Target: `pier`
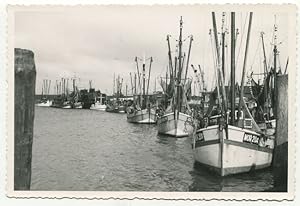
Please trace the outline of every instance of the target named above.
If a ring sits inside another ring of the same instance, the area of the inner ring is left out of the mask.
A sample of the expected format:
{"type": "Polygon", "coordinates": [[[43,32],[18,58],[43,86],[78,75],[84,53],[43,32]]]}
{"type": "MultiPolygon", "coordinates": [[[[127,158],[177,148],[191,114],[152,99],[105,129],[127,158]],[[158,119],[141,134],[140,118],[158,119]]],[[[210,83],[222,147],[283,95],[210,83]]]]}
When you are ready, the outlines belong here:
{"type": "Polygon", "coordinates": [[[15,62],[14,66],[15,72],[15,100],[14,98],[15,111],[14,122],[15,120],[14,130],[15,134],[14,141],[14,190],[29,190],[31,181],[31,167],[32,153],[33,133],[35,110],[35,91],[36,71],[34,58],[34,54],[32,51],[23,49],[15,48],[15,62]]]}

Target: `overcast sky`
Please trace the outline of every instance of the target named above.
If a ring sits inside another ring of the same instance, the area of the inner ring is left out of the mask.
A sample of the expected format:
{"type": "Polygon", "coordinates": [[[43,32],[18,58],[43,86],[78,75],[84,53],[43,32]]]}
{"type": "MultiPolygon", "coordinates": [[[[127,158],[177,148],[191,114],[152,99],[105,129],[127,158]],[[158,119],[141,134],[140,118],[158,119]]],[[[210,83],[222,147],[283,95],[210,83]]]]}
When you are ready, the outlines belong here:
{"type": "MultiPolygon", "coordinates": [[[[69,7],[38,10],[39,9],[19,11],[15,13],[15,47],[29,49],[34,52],[37,71],[37,93],[41,93],[42,79],[52,79],[51,93],[55,92],[53,88],[55,80],[65,76],[70,78],[75,75],[81,79],[81,87],[88,87],[88,80],[92,80],[95,88],[111,95],[113,84],[113,77],[114,73],[124,78],[124,84],[127,83],[130,90],[130,79],[129,72],[136,72],[134,56],[142,57],[145,52],[147,57],[153,56],[152,72],[150,90],[154,89],[154,79],[165,75],[166,67],[168,63],[166,34],[171,34],[171,46],[175,52],[175,41],[178,37],[180,16],[184,17],[183,34],[184,38],[192,34],[194,38],[189,64],[200,65],[204,68],[206,83],[210,89],[214,81],[214,72],[212,52],[212,47],[208,30],[212,28],[211,11],[200,6],[99,6],[97,7],[69,7]]],[[[274,13],[272,9],[261,11],[254,11],[253,18],[248,60],[248,70],[252,67],[256,72],[263,71],[262,49],[260,39],[260,32],[264,30],[267,57],[269,62],[275,15],[278,26],[278,39],[282,42],[279,46],[280,54],[280,64],[284,67],[288,54],[287,36],[288,18],[287,13],[274,13]]],[[[236,16],[236,26],[240,33],[237,38],[236,56],[237,60],[237,79],[240,79],[245,48],[248,12],[237,11],[236,16]]],[[[230,34],[227,34],[226,40],[228,44],[227,69],[229,69],[230,47],[230,34]]],[[[222,12],[216,11],[218,31],[221,29],[222,12]]],[[[225,17],[225,26],[230,32],[230,12],[225,17]]],[[[187,51],[188,39],[184,43],[184,51],[187,51]]],[[[193,77],[192,69],[189,69],[189,75],[193,77]]],[[[159,86],[157,82],[157,90],[159,86]]]]}

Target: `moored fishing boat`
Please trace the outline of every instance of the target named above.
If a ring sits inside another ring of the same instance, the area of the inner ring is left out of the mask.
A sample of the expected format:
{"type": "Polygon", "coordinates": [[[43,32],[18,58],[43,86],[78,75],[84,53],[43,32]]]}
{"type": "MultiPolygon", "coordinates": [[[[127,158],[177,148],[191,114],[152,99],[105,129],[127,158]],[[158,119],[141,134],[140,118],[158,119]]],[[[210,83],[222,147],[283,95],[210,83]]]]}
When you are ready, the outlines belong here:
{"type": "Polygon", "coordinates": [[[52,101],[48,99],[50,92],[51,80],[45,79],[43,80],[42,91],[41,98],[36,104],[36,106],[43,107],[50,107],[52,105],[52,101]]]}
{"type": "Polygon", "coordinates": [[[126,108],[125,105],[120,104],[122,105],[116,104],[110,105],[108,104],[105,110],[106,112],[119,113],[124,113],[126,112],[126,108]]]}
{"type": "Polygon", "coordinates": [[[101,93],[99,90],[100,94],[100,95],[96,97],[95,98],[95,103],[91,105],[90,109],[94,110],[105,111],[107,107],[105,99],[106,99],[106,95],[101,93]]]}
{"type": "MultiPolygon", "coordinates": [[[[241,90],[239,94],[239,98],[235,97],[236,90],[234,86],[231,87],[230,96],[230,109],[227,108],[227,96],[224,84],[224,73],[221,69],[224,65],[224,59],[220,60],[219,46],[218,42],[215,15],[213,11],[212,15],[217,56],[217,95],[218,99],[211,97],[210,106],[205,118],[201,120],[203,124],[202,128],[194,130],[193,137],[193,150],[195,161],[199,164],[203,165],[216,172],[218,175],[223,176],[241,173],[269,167],[272,162],[274,143],[274,136],[269,135],[258,126],[253,116],[255,106],[251,111],[251,101],[244,97],[244,81],[250,30],[251,30],[252,12],[250,13],[249,22],[242,77],[241,90]]],[[[231,86],[235,84],[235,13],[231,11],[231,86]]],[[[226,31],[223,29],[222,33],[226,31]]]]}
{"type": "Polygon", "coordinates": [[[43,107],[50,107],[52,105],[52,101],[47,99],[43,100],[43,99],[39,101],[36,105],[36,106],[43,107]]]}
{"type": "Polygon", "coordinates": [[[272,156],[274,145],[274,140],[254,131],[230,125],[226,128],[220,128],[220,125],[215,125],[200,129],[199,128],[194,137],[193,149],[194,151],[194,157],[197,162],[213,170],[221,176],[252,171],[253,170],[265,168],[270,166],[272,161],[272,156]]]}
{"type": "Polygon", "coordinates": [[[107,107],[107,105],[105,104],[99,103],[101,102],[96,101],[95,103],[91,105],[90,109],[93,110],[105,111],[107,107]]]}
{"type": "Polygon", "coordinates": [[[170,112],[158,118],[157,125],[158,123],[158,131],[159,133],[176,137],[185,137],[189,135],[193,130],[193,126],[189,123],[193,120],[191,116],[181,112],[175,111],[174,112],[170,112]]]}
{"type": "Polygon", "coordinates": [[[157,119],[156,115],[156,111],[154,109],[148,108],[146,109],[141,110],[135,109],[129,109],[127,112],[127,121],[133,123],[138,123],[149,124],[156,123],[156,119],[157,119]]]}
{"type": "Polygon", "coordinates": [[[139,91],[139,94],[137,94],[136,75],[135,76],[135,82],[134,89],[131,91],[135,91],[133,102],[131,106],[127,108],[127,121],[131,123],[135,123],[150,124],[156,123],[157,118],[155,109],[151,108],[151,104],[149,94],[148,95],[151,70],[151,66],[153,61],[152,57],[149,58],[150,62],[149,67],[149,71],[148,78],[146,76],[145,66],[146,62],[146,58],[144,54],[142,68],[142,84],[141,81],[139,71],[138,60],[137,56],[135,59],[138,77],[138,81],[139,83],[138,87],[139,91]],[[147,87],[146,84],[146,78],[147,78],[147,87]]]}
{"type": "Polygon", "coordinates": [[[170,35],[167,36],[168,48],[169,63],[170,75],[170,80],[168,85],[168,75],[166,75],[165,82],[161,82],[166,98],[166,108],[164,112],[158,116],[157,125],[159,135],[160,134],[169,135],[175,137],[186,137],[193,131],[193,127],[190,125],[192,118],[188,113],[190,113],[190,109],[187,100],[187,91],[191,89],[191,81],[187,77],[187,71],[189,63],[189,59],[193,38],[194,37],[190,36],[190,40],[187,59],[185,75],[183,72],[184,61],[185,55],[182,55],[182,34],[183,22],[181,16],[180,21],[180,31],[178,43],[178,54],[175,58],[174,70],[173,66],[171,54],[170,43],[169,39],[170,35]]]}
{"type": "Polygon", "coordinates": [[[125,101],[120,100],[120,97],[125,96],[122,94],[122,90],[123,78],[119,78],[121,77],[119,75],[116,79],[114,74],[113,87],[113,98],[108,101],[106,107],[105,111],[107,112],[118,113],[126,113],[126,108],[125,101]],[[116,85],[116,94],[115,91],[115,83],[116,85]]]}

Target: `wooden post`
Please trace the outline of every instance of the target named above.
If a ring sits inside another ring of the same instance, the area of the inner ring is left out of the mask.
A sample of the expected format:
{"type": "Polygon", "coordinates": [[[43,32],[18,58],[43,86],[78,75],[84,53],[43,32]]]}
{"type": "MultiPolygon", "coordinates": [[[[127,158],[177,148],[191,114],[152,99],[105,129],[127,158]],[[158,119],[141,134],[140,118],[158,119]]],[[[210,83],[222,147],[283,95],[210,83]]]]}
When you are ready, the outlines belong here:
{"type": "Polygon", "coordinates": [[[29,190],[31,181],[31,167],[32,151],[33,133],[35,101],[36,70],[34,60],[34,54],[32,51],[21,49],[15,48],[15,67],[14,65],[15,72],[15,97],[14,101],[15,105],[14,128],[14,187],[15,190],[29,190]]]}
{"type": "Polygon", "coordinates": [[[273,161],[274,175],[274,185],[278,191],[287,191],[287,183],[288,161],[288,75],[279,75],[277,78],[277,94],[276,92],[277,100],[276,104],[277,112],[276,133],[274,155],[273,161]]]}

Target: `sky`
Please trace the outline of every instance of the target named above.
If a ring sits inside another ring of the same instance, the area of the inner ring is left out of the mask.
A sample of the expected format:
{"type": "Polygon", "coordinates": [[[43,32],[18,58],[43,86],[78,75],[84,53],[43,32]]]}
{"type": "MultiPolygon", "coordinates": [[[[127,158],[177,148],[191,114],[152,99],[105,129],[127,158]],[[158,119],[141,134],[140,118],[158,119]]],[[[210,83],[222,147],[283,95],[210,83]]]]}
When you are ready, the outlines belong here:
{"type": "MultiPolygon", "coordinates": [[[[184,41],[183,50],[187,53],[189,41],[187,37],[192,34],[194,39],[192,45],[190,63],[196,65],[200,64],[205,73],[205,79],[208,89],[212,88],[215,83],[214,72],[213,46],[210,38],[209,31],[212,27],[211,9],[200,6],[116,6],[56,7],[50,7],[42,9],[18,9],[14,15],[15,23],[14,32],[14,47],[32,50],[35,54],[35,62],[37,71],[36,94],[41,93],[43,79],[51,79],[52,83],[49,93],[54,93],[54,83],[63,77],[68,78],[76,77],[80,79],[79,88],[88,87],[88,81],[92,79],[92,86],[108,94],[112,94],[114,73],[124,79],[123,90],[126,83],[130,94],[131,86],[129,73],[136,73],[135,56],[142,57],[153,57],[150,85],[150,91],[154,90],[154,81],[165,75],[168,59],[168,52],[166,36],[171,35],[171,48],[174,56],[176,40],[179,34],[179,18],[183,16],[183,37],[184,41]]],[[[278,24],[278,42],[282,42],[278,45],[280,53],[279,61],[283,69],[289,55],[288,44],[288,13],[267,9],[261,10],[255,10],[253,14],[247,66],[247,73],[252,69],[256,72],[263,72],[263,59],[260,32],[264,32],[267,61],[270,61],[274,23],[278,24]]],[[[236,48],[237,69],[236,78],[240,82],[244,55],[249,12],[245,11],[236,11],[236,27],[239,31],[236,48]]],[[[226,32],[226,74],[229,74],[230,64],[230,34],[226,32]]],[[[222,10],[215,8],[218,32],[221,32],[222,20],[222,10]]],[[[226,12],[224,19],[224,27],[230,32],[230,13],[226,12]]],[[[193,70],[189,67],[188,76],[194,78],[193,70]]],[[[157,81],[156,90],[161,90],[157,81]]],[[[150,65],[147,61],[146,68],[150,65]]]]}

